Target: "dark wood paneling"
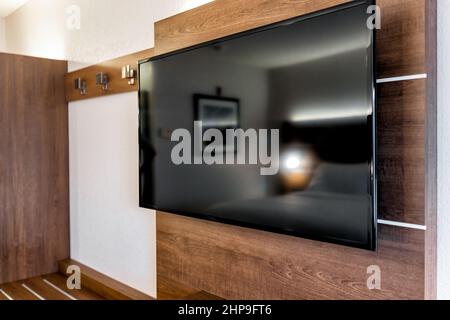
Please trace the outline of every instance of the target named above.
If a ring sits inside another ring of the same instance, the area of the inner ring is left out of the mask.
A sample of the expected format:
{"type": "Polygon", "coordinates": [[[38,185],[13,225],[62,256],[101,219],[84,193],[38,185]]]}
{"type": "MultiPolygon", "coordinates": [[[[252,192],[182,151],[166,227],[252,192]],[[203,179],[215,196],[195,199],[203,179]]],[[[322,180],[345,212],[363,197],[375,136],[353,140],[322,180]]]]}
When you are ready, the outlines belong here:
{"type": "MultiPolygon", "coordinates": [[[[436,234],[435,207],[435,154],[435,133],[436,121],[435,98],[435,22],[435,0],[377,0],[382,10],[382,29],[377,32],[378,78],[428,73],[428,79],[379,85],[378,99],[380,167],[380,216],[384,219],[421,224],[427,224],[427,231],[381,226],[379,232],[379,248],[376,253],[231,226],[160,213],[157,218],[158,260],[158,276],[175,280],[229,299],[255,299],[262,298],[291,299],[419,299],[435,297],[435,238],[436,234]],[[371,291],[366,288],[367,266],[375,264],[382,268],[382,291],[371,291]]],[[[302,5],[325,4],[321,1],[267,1],[261,0],[243,1],[217,0],[206,5],[156,23],[156,54],[164,53],[310,12],[302,5]]]]}
{"type": "Polygon", "coordinates": [[[377,253],[254,230],[167,214],[157,213],[157,235],[158,277],[164,277],[190,285],[227,299],[423,299],[424,286],[423,231],[383,226],[380,231],[379,249],[377,253]],[[381,267],[382,291],[367,289],[367,268],[372,265],[377,265],[381,267]]]}
{"type": "Polygon", "coordinates": [[[378,85],[378,107],[377,114],[378,118],[379,200],[379,214],[382,219],[425,225],[425,220],[424,210],[425,206],[424,182],[425,176],[425,129],[426,107],[426,80],[415,80],[389,83],[378,85]]]}
{"type": "Polygon", "coordinates": [[[57,261],[69,257],[69,190],[68,147],[68,111],[64,93],[64,76],[67,71],[67,62],[48,60],[0,53],[0,132],[0,283],[19,280],[58,271],[57,261]]]}
{"type": "Polygon", "coordinates": [[[378,77],[381,78],[426,73],[425,52],[425,32],[426,0],[376,0],[381,9],[382,28],[377,31],[377,51],[378,77]]]}
{"type": "Polygon", "coordinates": [[[144,59],[149,58],[153,56],[153,48],[152,48],[104,62],[97,64],[69,73],[65,77],[65,82],[66,98],[68,102],[112,95],[122,93],[137,91],[139,87],[138,77],[136,77],[136,83],[133,85],[129,85],[127,80],[121,78],[122,74],[122,67],[129,65],[135,70],[137,70],[138,61],[144,59]],[[108,91],[102,90],[101,86],[96,85],[96,73],[103,72],[108,74],[110,82],[108,91]],[[80,78],[86,81],[87,87],[87,92],[85,95],[81,95],[79,90],[75,89],[74,83],[76,78],[80,78]]]}
{"type": "Polygon", "coordinates": [[[215,1],[157,22],[155,25],[155,54],[161,54],[187,47],[270,24],[298,16],[307,14],[350,2],[349,0],[236,0],[215,0],[215,1]]]}

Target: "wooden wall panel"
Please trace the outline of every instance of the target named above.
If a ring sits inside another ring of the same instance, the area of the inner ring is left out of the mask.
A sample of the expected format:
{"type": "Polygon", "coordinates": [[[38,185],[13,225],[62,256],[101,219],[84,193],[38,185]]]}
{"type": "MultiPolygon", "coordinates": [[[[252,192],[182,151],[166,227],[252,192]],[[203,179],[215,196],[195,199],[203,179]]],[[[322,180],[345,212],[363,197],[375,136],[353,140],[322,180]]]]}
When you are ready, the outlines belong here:
{"type": "Polygon", "coordinates": [[[425,169],[425,219],[427,227],[425,242],[425,295],[426,299],[437,299],[437,183],[438,179],[437,162],[437,154],[438,150],[437,141],[437,42],[437,0],[426,0],[426,55],[427,69],[426,110],[426,137],[425,148],[426,152],[425,169]]]}
{"type": "Polygon", "coordinates": [[[373,252],[248,229],[173,215],[158,213],[157,220],[157,237],[158,277],[171,279],[188,284],[227,299],[423,299],[424,285],[423,247],[424,231],[382,226],[380,232],[379,252],[373,252]],[[368,277],[367,268],[372,265],[377,265],[381,268],[382,290],[368,290],[366,284],[368,277]]]}
{"type": "MultiPolygon", "coordinates": [[[[157,217],[158,277],[172,279],[226,298],[327,299],[419,299],[435,297],[435,238],[436,234],[435,207],[436,168],[434,159],[436,118],[435,111],[435,51],[435,0],[378,0],[382,13],[382,29],[377,32],[378,77],[383,78],[428,73],[428,79],[378,85],[379,146],[380,192],[380,218],[400,222],[427,225],[427,231],[379,225],[379,250],[375,253],[254,230],[160,213],[157,217]],[[380,265],[382,273],[382,291],[368,291],[365,285],[367,265],[380,265]]],[[[243,1],[217,0],[206,5],[156,23],[156,54],[164,53],[285,19],[316,10],[311,5],[327,3],[320,1],[269,1],[261,0],[243,1]]],[[[328,5],[335,6],[338,2],[329,1],[328,5]]]]}
{"type": "Polygon", "coordinates": [[[378,124],[379,214],[382,219],[416,224],[425,225],[425,217],[424,213],[425,205],[424,181],[425,177],[425,129],[426,107],[426,80],[414,80],[382,84],[378,86],[378,108],[377,112],[378,124]]]}
{"type": "Polygon", "coordinates": [[[311,13],[343,4],[351,2],[351,0],[279,0],[275,1],[271,0],[215,0],[215,1],[194,9],[179,14],[157,22],[155,25],[155,54],[157,55],[184,48],[252,29],[274,23],[301,15],[311,13]]]}
{"type": "Polygon", "coordinates": [[[0,53],[0,138],[0,283],[9,282],[58,271],[57,261],[69,257],[69,188],[68,147],[68,111],[64,93],[64,76],[67,71],[67,62],[33,58],[0,53]]]}
{"type": "Polygon", "coordinates": [[[378,77],[382,78],[426,73],[425,32],[426,0],[376,0],[381,9],[381,19],[382,23],[381,30],[377,30],[377,53],[378,77]]]}

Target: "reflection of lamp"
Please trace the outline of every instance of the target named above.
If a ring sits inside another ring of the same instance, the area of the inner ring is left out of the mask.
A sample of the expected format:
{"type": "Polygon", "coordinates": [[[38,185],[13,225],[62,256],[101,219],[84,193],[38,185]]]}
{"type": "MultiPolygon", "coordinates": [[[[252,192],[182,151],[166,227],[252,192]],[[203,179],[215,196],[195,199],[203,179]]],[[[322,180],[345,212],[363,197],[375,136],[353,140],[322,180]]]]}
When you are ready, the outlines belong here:
{"type": "Polygon", "coordinates": [[[284,164],[284,165],[287,170],[291,170],[300,169],[301,165],[301,157],[298,155],[290,155],[286,160],[284,164]]]}
{"type": "Polygon", "coordinates": [[[288,190],[302,190],[306,189],[311,181],[316,165],[316,158],[313,152],[307,147],[300,145],[292,145],[282,151],[281,158],[281,164],[280,172],[284,188],[288,190]]]}

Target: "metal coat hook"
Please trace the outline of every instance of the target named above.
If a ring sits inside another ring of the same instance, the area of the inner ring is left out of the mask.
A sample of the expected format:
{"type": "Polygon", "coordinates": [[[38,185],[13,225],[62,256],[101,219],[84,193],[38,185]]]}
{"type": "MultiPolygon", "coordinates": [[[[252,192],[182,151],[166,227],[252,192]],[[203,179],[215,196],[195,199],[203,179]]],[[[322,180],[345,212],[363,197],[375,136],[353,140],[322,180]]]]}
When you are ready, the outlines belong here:
{"type": "Polygon", "coordinates": [[[87,93],[87,87],[86,80],[81,79],[83,78],[78,78],[76,79],[75,80],[75,89],[80,91],[80,95],[86,95],[87,93]]]}
{"type": "Polygon", "coordinates": [[[96,84],[102,86],[102,90],[105,91],[109,90],[109,77],[107,73],[99,72],[101,73],[97,73],[96,78],[96,84]]]}
{"type": "Polygon", "coordinates": [[[122,79],[128,79],[128,84],[131,85],[135,85],[136,81],[135,79],[137,73],[135,69],[134,69],[129,65],[127,65],[122,68],[122,79]]]}

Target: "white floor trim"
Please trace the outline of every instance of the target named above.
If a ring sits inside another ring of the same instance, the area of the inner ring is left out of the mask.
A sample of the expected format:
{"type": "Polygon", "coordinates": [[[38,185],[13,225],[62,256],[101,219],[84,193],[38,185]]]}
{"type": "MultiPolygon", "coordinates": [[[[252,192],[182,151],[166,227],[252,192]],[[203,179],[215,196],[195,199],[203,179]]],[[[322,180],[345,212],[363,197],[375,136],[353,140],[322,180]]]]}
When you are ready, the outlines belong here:
{"type": "Polygon", "coordinates": [[[22,284],[22,288],[23,287],[28,291],[35,296],[40,300],[47,300],[44,298],[40,295],[30,288],[25,284],[22,284]]]}
{"type": "Polygon", "coordinates": [[[6,293],[6,292],[1,289],[0,288],[0,293],[6,297],[7,299],[13,301],[11,300],[15,300],[10,296],[6,293]]]}
{"type": "Polygon", "coordinates": [[[415,75],[410,75],[397,77],[385,78],[377,79],[377,84],[387,83],[392,82],[407,81],[412,80],[425,79],[427,78],[427,74],[417,74],[415,75]]]}
{"type": "Polygon", "coordinates": [[[72,300],[79,300],[77,299],[60,288],[55,285],[49,281],[45,279],[43,279],[44,282],[51,287],[67,297],[72,300]]]}
{"type": "Polygon", "coordinates": [[[407,223],[392,221],[380,219],[378,220],[378,224],[388,225],[392,226],[396,226],[405,228],[421,230],[427,231],[427,227],[423,225],[420,225],[407,223]]]}

